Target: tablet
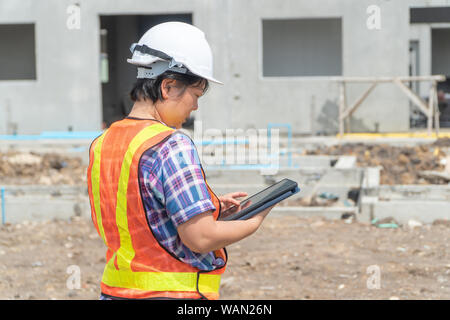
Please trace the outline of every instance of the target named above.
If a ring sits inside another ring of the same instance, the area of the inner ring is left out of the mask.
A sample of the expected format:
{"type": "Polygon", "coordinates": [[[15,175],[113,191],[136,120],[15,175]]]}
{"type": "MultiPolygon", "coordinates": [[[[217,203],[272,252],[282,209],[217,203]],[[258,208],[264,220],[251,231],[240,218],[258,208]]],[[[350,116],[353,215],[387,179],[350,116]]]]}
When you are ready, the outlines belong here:
{"type": "Polygon", "coordinates": [[[300,191],[296,182],[286,178],[246,199],[242,200],[239,206],[233,206],[221,213],[224,218],[218,218],[222,221],[241,220],[245,220],[273,205],[287,198],[300,191]]]}

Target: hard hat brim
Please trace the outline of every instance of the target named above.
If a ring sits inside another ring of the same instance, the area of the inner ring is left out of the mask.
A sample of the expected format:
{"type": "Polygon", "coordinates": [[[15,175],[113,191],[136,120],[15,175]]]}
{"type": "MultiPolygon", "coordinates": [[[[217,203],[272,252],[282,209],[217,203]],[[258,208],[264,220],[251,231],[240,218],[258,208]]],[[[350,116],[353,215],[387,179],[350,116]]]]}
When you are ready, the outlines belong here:
{"type": "Polygon", "coordinates": [[[201,75],[197,75],[200,77],[212,82],[223,85],[224,83],[216,79],[211,77],[206,77],[201,75]]]}
{"type": "MultiPolygon", "coordinates": [[[[157,61],[164,61],[164,60],[157,57],[152,57],[150,58],[145,60],[145,64],[141,61],[137,61],[133,59],[127,59],[127,62],[134,65],[138,67],[148,67],[153,63],[157,61]]],[[[190,70],[192,73],[211,82],[223,85],[224,83],[212,77],[206,76],[194,71],[190,70]]]]}

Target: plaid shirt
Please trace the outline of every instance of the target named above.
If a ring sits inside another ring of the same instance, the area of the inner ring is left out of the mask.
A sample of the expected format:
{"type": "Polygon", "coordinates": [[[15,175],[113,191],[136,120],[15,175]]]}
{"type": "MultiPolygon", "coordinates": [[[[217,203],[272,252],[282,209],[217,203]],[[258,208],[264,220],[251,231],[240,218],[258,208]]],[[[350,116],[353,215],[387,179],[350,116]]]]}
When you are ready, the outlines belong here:
{"type": "Polygon", "coordinates": [[[177,227],[197,215],[210,210],[215,210],[201,171],[201,166],[197,151],[191,139],[183,134],[174,134],[160,144],[149,149],[142,155],[139,165],[139,179],[143,203],[147,214],[149,225],[155,237],[167,251],[185,263],[203,270],[212,270],[223,264],[222,259],[215,260],[213,253],[201,254],[192,251],[182,243],[177,231],[177,227]]]}

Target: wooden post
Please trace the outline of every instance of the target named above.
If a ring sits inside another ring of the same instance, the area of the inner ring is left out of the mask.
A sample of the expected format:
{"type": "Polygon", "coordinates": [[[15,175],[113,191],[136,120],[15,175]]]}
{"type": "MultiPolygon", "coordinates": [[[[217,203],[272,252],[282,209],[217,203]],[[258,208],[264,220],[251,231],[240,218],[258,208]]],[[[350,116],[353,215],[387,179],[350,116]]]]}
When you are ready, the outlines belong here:
{"type": "Polygon", "coordinates": [[[434,110],[435,122],[436,138],[439,138],[440,125],[439,120],[440,117],[439,104],[437,93],[437,82],[435,81],[433,81],[433,86],[432,84],[433,89],[434,101],[434,110]]]}
{"type": "Polygon", "coordinates": [[[310,113],[311,131],[311,135],[315,135],[315,95],[312,95],[311,98],[311,106],[310,113]]]}
{"type": "Polygon", "coordinates": [[[339,132],[340,138],[343,138],[344,130],[344,120],[342,116],[344,114],[345,110],[345,85],[344,81],[341,81],[340,84],[340,90],[339,109],[339,132]]]}
{"type": "Polygon", "coordinates": [[[432,124],[434,108],[435,101],[434,103],[435,96],[434,91],[435,89],[433,81],[432,83],[429,94],[428,109],[428,115],[427,121],[428,135],[431,136],[432,124]]]}
{"type": "MultiPolygon", "coordinates": [[[[348,115],[343,118],[345,118],[344,123],[344,132],[348,132],[347,133],[351,132],[350,127],[350,115],[348,115]]],[[[347,101],[346,90],[345,91],[346,86],[344,82],[343,98],[344,114],[348,111],[348,105],[347,101]]]]}

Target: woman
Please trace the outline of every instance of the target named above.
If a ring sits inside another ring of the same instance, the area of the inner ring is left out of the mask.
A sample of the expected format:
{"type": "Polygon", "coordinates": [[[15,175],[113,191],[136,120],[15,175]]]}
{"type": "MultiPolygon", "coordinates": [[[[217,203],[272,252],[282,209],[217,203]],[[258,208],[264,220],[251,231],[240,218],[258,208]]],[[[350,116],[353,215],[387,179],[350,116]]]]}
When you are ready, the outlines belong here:
{"type": "Polygon", "coordinates": [[[133,57],[127,61],[138,66],[138,79],[130,94],[134,105],[128,117],[115,123],[91,144],[88,174],[89,194],[94,225],[107,246],[107,262],[101,283],[102,299],[219,299],[220,276],[225,270],[227,259],[225,247],[248,236],[256,231],[271,208],[245,221],[217,221],[220,213],[232,205],[239,205],[238,199],[247,195],[243,192],[237,192],[217,197],[208,186],[195,146],[190,138],[177,131],[188,118],[191,112],[198,109],[198,100],[208,88],[209,81],[221,83],[212,77],[212,53],[202,31],[190,25],[177,22],[168,22],[151,28],[132,49],[133,57]]]}

